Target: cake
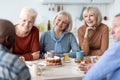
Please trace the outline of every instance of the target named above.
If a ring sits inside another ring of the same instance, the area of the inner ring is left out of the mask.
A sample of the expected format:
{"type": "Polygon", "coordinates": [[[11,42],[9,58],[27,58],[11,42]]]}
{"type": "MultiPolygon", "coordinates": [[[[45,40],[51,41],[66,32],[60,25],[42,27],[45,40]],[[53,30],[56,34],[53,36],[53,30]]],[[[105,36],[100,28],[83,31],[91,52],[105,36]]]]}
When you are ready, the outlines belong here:
{"type": "Polygon", "coordinates": [[[76,58],[75,63],[79,64],[83,61],[81,60],[77,60],[76,58]]]}
{"type": "Polygon", "coordinates": [[[76,58],[75,63],[78,64],[82,64],[86,63],[87,64],[91,63],[91,60],[89,59],[81,60],[77,60],[76,58]]]}
{"type": "Polygon", "coordinates": [[[69,61],[69,55],[66,53],[65,52],[63,60],[65,61],[69,61]]]}
{"type": "Polygon", "coordinates": [[[55,66],[62,65],[61,60],[61,58],[57,56],[52,57],[54,58],[48,58],[50,57],[46,58],[46,65],[49,66],[55,66]]]}

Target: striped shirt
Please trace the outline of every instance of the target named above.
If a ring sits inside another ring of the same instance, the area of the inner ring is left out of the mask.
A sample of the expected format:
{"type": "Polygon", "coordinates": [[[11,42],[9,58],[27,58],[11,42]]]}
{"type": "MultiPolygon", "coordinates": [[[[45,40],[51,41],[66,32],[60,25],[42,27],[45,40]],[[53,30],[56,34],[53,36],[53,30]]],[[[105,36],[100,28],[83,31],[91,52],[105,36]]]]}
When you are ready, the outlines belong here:
{"type": "Polygon", "coordinates": [[[0,80],[30,80],[31,79],[28,67],[27,67],[23,61],[22,61],[16,56],[11,53],[10,53],[8,49],[1,45],[0,46],[0,80]]]}
{"type": "Polygon", "coordinates": [[[120,80],[120,41],[118,42],[116,42],[111,45],[104,53],[101,57],[95,65],[94,63],[94,66],[90,69],[82,80],[103,80],[104,77],[107,77],[107,80],[120,80]]]}

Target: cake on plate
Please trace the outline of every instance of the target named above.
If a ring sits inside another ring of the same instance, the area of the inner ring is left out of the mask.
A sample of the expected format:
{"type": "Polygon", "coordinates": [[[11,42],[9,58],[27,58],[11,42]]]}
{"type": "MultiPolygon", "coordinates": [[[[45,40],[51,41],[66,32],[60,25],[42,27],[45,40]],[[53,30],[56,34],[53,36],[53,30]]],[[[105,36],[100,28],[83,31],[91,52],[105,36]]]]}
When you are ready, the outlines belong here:
{"type": "Polygon", "coordinates": [[[52,57],[54,58],[48,58],[50,57],[46,58],[46,65],[49,66],[55,66],[62,65],[61,58],[57,56],[52,57]]]}
{"type": "Polygon", "coordinates": [[[91,61],[90,59],[78,60],[76,58],[75,63],[77,64],[79,64],[83,63],[84,65],[84,63],[88,64],[92,62],[91,61]]]}

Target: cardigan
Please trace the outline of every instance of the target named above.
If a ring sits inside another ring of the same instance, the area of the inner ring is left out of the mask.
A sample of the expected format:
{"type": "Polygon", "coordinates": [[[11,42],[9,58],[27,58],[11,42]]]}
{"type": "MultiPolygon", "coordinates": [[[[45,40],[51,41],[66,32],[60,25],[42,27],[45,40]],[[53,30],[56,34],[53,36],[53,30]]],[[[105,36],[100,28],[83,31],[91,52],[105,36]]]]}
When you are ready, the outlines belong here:
{"type": "Polygon", "coordinates": [[[19,56],[14,55],[4,46],[0,44],[0,80],[31,80],[31,76],[29,72],[29,70],[25,63],[21,60],[17,57],[19,56]]]}
{"type": "MultiPolygon", "coordinates": [[[[59,53],[57,54],[61,57],[62,57],[64,53],[68,53],[70,57],[76,57],[76,53],[79,49],[75,36],[70,32],[65,32],[64,36],[60,42],[62,47],[62,53],[61,54],[59,53]],[[72,51],[72,52],[69,51],[73,50],[72,51]]],[[[46,31],[48,32],[44,32],[41,36],[40,41],[40,48],[41,54],[43,54],[47,52],[47,51],[54,50],[55,52],[55,42],[51,36],[51,32],[50,31],[46,31]]]]}

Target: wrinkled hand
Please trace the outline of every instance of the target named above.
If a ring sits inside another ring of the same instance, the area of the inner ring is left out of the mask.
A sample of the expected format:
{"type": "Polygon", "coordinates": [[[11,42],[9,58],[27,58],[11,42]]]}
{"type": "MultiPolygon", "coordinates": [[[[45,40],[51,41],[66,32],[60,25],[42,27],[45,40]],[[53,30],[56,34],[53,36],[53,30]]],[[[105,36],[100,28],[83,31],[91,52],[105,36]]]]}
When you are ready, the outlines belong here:
{"type": "Polygon", "coordinates": [[[94,30],[96,29],[95,25],[94,27],[87,27],[86,30],[91,30],[89,29],[94,30]]]}
{"type": "Polygon", "coordinates": [[[80,67],[78,68],[86,74],[89,69],[93,66],[93,63],[89,64],[84,63],[83,65],[82,63],[77,67],[80,67]]]}
{"type": "Polygon", "coordinates": [[[35,51],[37,52],[32,53],[33,59],[35,60],[39,59],[40,55],[40,51],[35,51]]]}
{"type": "Polygon", "coordinates": [[[85,33],[84,38],[87,38],[89,30],[95,30],[97,28],[95,27],[87,27],[85,33]]]}

